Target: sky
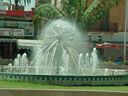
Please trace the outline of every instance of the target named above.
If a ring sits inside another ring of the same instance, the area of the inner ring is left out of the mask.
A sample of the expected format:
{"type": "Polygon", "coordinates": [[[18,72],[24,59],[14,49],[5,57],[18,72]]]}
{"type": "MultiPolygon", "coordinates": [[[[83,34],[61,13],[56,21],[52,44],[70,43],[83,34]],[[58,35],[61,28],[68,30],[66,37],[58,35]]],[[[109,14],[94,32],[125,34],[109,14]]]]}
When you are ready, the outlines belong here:
{"type": "MultiPolygon", "coordinates": [[[[35,7],[35,0],[31,0],[31,3],[30,4],[25,6],[25,11],[31,11],[31,8],[35,7]]],[[[3,2],[9,2],[9,0],[3,0],[3,2]]],[[[12,1],[12,4],[14,4],[14,0],[10,0],[12,1]]],[[[23,4],[24,3],[20,4],[23,5],[23,4]]],[[[23,1],[25,0],[20,0],[23,1]]]]}
{"type": "Polygon", "coordinates": [[[30,11],[31,9],[31,8],[35,7],[35,0],[31,0],[31,1],[30,5],[26,5],[25,10],[26,11],[30,11]]]}

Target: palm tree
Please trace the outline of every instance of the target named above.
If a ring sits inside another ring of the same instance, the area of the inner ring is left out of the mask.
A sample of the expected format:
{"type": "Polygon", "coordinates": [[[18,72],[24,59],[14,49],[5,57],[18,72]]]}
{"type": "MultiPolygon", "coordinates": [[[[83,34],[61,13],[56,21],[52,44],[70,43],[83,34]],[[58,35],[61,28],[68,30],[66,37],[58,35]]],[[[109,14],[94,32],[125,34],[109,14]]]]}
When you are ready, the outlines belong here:
{"type": "Polygon", "coordinates": [[[84,13],[83,17],[83,21],[86,22],[86,26],[89,26],[97,22],[97,20],[101,19],[109,10],[111,8],[114,6],[118,6],[116,5],[118,4],[120,0],[94,0],[94,1],[84,13]]]}
{"type": "Polygon", "coordinates": [[[93,0],[93,1],[89,7],[88,4],[88,0],[68,0],[68,3],[67,0],[64,0],[61,2],[62,6],[61,10],[55,6],[54,6],[51,4],[42,4],[42,5],[37,7],[35,12],[36,14],[33,19],[34,25],[36,25],[35,28],[39,29],[41,25],[43,23],[49,20],[50,20],[63,17],[63,16],[66,17],[70,18],[75,21],[81,26],[86,27],[84,26],[89,27],[95,23],[105,15],[111,7],[116,6],[120,0],[93,0]],[[41,22],[42,20],[42,23],[41,22]]]}
{"type": "Polygon", "coordinates": [[[55,0],[54,4],[53,5],[48,3],[49,4],[42,4],[42,5],[37,7],[35,11],[36,13],[33,19],[34,24],[36,29],[39,29],[42,23],[43,25],[46,21],[56,19],[56,18],[67,17],[71,18],[73,20],[77,21],[79,17],[78,15],[80,15],[80,11],[83,11],[84,8],[79,6],[85,6],[81,4],[85,4],[84,3],[80,1],[82,0],[69,0],[67,3],[67,0],[63,0],[61,3],[62,7],[61,5],[62,8],[61,9],[57,8],[56,3],[57,5],[57,0],[55,0]]]}
{"type": "Polygon", "coordinates": [[[36,13],[33,19],[34,24],[36,29],[40,28],[41,26],[41,24],[45,24],[45,22],[49,21],[47,20],[52,20],[56,18],[62,17],[64,14],[60,13],[62,12],[57,9],[57,8],[50,4],[46,4],[42,5],[38,7],[37,7],[35,11],[36,11],[36,13]]]}

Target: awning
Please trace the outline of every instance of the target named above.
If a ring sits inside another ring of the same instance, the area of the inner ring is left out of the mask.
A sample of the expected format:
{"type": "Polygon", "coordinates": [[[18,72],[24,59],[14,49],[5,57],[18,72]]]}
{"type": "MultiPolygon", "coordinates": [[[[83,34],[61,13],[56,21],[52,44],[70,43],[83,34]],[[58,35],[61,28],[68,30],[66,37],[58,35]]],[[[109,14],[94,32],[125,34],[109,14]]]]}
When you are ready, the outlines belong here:
{"type": "Polygon", "coordinates": [[[96,48],[114,48],[119,49],[125,46],[123,44],[119,44],[109,43],[105,43],[103,44],[96,44],[96,48]]]}
{"type": "Polygon", "coordinates": [[[28,49],[32,47],[41,47],[43,43],[42,40],[28,40],[22,39],[18,39],[18,48],[21,49],[28,49]]]}

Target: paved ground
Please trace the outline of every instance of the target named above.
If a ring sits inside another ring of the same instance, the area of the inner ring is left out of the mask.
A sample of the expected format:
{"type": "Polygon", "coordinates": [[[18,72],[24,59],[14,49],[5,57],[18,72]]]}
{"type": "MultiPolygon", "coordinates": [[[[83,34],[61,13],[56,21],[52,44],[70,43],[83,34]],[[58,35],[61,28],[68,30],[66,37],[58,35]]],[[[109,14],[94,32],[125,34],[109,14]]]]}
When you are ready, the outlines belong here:
{"type": "Polygon", "coordinates": [[[87,90],[85,91],[86,90],[82,91],[84,90],[79,91],[75,90],[46,90],[48,89],[44,90],[39,90],[25,89],[0,89],[0,96],[128,96],[128,92],[114,91],[94,91],[96,90],[92,91],[87,90]]]}

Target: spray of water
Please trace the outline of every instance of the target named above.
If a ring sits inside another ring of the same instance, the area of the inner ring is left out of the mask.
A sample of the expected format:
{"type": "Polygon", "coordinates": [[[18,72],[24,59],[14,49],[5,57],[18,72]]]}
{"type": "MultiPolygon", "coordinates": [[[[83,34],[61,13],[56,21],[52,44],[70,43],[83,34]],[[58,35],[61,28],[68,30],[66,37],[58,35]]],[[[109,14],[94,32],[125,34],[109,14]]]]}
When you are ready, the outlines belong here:
{"type": "Polygon", "coordinates": [[[76,26],[75,23],[67,21],[63,19],[59,19],[51,22],[43,29],[39,38],[44,43],[42,47],[40,48],[36,48],[36,51],[35,58],[33,61],[33,66],[36,66],[36,74],[40,74],[55,75],[86,75],[85,70],[90,69],[95,70],[97,66],[96,64],[98,64],[98,59],[96,53],[96,49],[93,50],[92,55],[88,56],[90,55],[87,53],[86,53],[88,49],[84,45],[86,41],[85,40],[86,36],[83,37],[80,31],[76,26]],[[90,56],[93,59],[89,60],[90,56]],[[91,63],[93,64],[90,64],[91,63]]]}
{"type": "Polygon", "coordinates": [[[14,59],[14,64],[9,64],[8,67],[8,72],[20,73],[46,75],[73,75],[82,76],[89,75],[87,76],[98,75],[113,75],[121,74],[125,74],[125,70],[120,70],[106,69],[108,68],[103,69],[99,69],[99,61],[97,56],[97,52],[96,48],[93,48],[93,50],[89,55],[87,47],[85,47],[86,39],[85,41],[86,36],[83,37],[83,36],[80,31],[76,26],[75,23],[71,22],[68,21],[63,19],[58,19],[60,20],[56,20],[49,23],[43,28],[40,35],[39,40],[42,40],[43,45],[41,47],[35,48],[34,46],[34,57],[31,63],[29,64],[28,65],[27,55],[25,52],[22,56],[19,54],[17,54],[17,56],[15,60],[14,59]]]}

